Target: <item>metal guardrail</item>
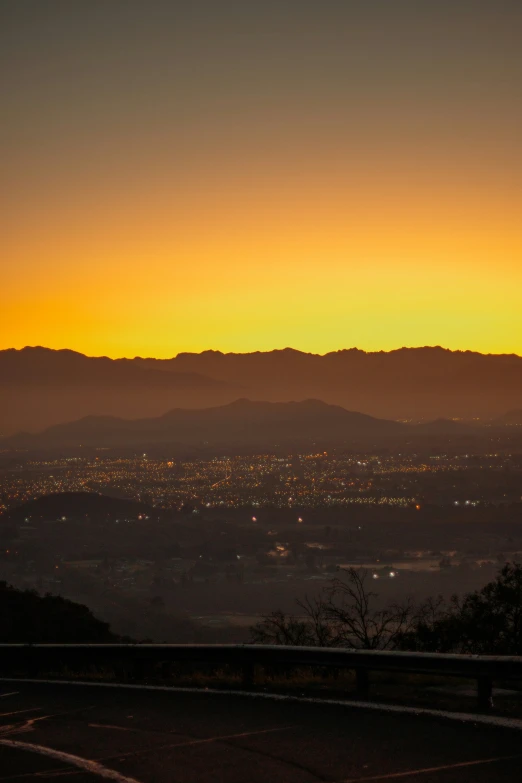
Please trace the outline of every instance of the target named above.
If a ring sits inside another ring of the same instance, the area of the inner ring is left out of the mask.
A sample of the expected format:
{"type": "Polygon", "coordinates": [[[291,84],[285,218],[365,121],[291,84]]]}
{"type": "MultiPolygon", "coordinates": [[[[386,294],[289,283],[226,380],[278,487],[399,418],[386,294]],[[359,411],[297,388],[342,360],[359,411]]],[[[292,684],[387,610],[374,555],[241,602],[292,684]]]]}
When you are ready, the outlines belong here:
{"type": "Polygon", "coordinates": [[[431,674],[472,679],[476,681],[479,707],[485,709],[491,706],[493,681],[499,680],[522,679],[522,657],[508,656],[489,656],[362,650],[331,648],[261,645],[108,644],[34,644],[1,644],[0,649],[0,677],[15,672],[34,678],[43,671],[55,671],[60,667],[76,667],[86,665],[113,666],[115,671],[130,665],[136,678],[143,679],[152,666],[161,666],[163,675],[168,676],[171,664],[185,662],[214,666],[225,665],[242,670],[244,685],[252,685],[255,679],[256,667],[311,667],[353,670],[356,674],[357,693],[360,698],[369,698],[369,671],[386,671],[404,674],[431,674]]]}

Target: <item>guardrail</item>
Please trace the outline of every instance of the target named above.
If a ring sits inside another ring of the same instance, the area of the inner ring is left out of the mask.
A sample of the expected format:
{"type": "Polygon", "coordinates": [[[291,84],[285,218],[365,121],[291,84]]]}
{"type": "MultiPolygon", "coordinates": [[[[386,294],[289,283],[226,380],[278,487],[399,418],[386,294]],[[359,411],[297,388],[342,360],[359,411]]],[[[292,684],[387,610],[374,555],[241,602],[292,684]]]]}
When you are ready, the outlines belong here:
{"type": "Polygon", "coordinates": [[[265,645],[204,645],[148,644],[125,645],[119,644],[37,644],[33,645],[15,644],[2,644],[0,648],[0,676],[10,676],[14,673],[33,678],[45,671],[55,671],[61,667],[76,668],[86,666],[113,666],[115,673],[131,666],[135,679],[143,679],[153,666],[160,666],[163,677],[168,675],[172,664],[182,662],[219,666],[229,666],[242,671],[244,686],[253,685],[257,667],[310,667],[352,670],[356,673],[357,695],[361,698],[368,698],[370,689],[369,672],[374,671],[396,672],[402,674],[430,674],[476,680],[479,707],[484,710],[492,706],[492,682],[500,680],[522,679],[522,657],[506,656],[486,656],[363,650],[350,649],[265,645]]]}

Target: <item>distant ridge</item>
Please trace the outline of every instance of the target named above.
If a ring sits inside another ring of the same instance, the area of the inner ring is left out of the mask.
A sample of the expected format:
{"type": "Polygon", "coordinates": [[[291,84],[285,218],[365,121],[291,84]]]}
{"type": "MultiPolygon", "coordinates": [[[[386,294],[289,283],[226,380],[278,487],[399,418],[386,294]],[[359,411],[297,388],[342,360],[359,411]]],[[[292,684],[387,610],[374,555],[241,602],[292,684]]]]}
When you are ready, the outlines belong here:
{"type": "Polygon", "coordinates": [[[518,410],[513,410],[509,411],[496,419],[496,423],[511,426],[522,426],[522,408],[518,410]]]}
{"type": "Polygon", "coordinates": [[[328,442],[343,443],[400,435],[410,430],[408,426],[394,421],[382,420],[364,414],[348,411],[339,406],[330,405],[318,400],[279,403],[252,401],[242,398],[222,406],[195,410],[176,408],[158,417],[133,420],[110,416],[94,417],[90,416],[71,422],[52,426],[38,434],[20,433],[4,439],[0,445],[21,448],[74,447],[80,445],[88,447],[116,447],[142,444],[155,445],[162,443],[182,444],[191,446],[204,444],[230,446],[270,446],[294,443],[328,442]]]}
{"type": "Polygon", "coordinates": [[[509,353],[487,353],[465,349],[449,349],[439,345],[406,346],[388,350],[367,351],[356,347],[342,348],[323,353],[324,354],[304,351],[290,347],[272,349],[264,351],[228,352],[215,349],[208,349],[198,352],[182,351],[168,358],[144,357],[137,355],[133,357],[109,357],[105,355],[99,355],[91,356],[75,350],[66,348],[56,349],[38,345],[32,346],[27,345],[20,349],[10,348],[0,350],[0,355],[4,354],[11,355],[30,353],[45,355],[52,354],[73,357],[104,360],[108,362],[132,362],[136,361],[171,362],[184,357],[235,357],[268,356],[276,354],[304,356],[322,358],[350,354],[370,357],[375,356],[390,356],[403,353],[434,352],[459,356],[500,357],[522,359],[522,355],[513,352],[509,353]]]}
{"type": "Polygon", "coordinates": [[[165,372],[163,368],[156,366],[147,367],[138,361],[128,360],[113,360],[107,357],[88,357],[78,352],[67,350],[57,351],[41,347],[27,347],[20,350],[9,349],[0,352],[0,436],[13,433],[20,429],[36,431],[50,425],[87,415],[154,416],[177,404],[187,407],[201,407],[226,402],[244,391],[242,387],[217,380],[195,371],[177,371],[165,372]]]}
{"type": "Polygon", "coordinates": [[[175,407],[198,409],[219,406],[241,397],[271,401],[303,400],[312,398],[384,419],[432,420],[437,419],[496,419],[507,411],[522,409],[522,358],[515,354],[483,354],[472,351],[453,351],[437,346],[372,352],[351,348],[319,355],[288,348],[266,352],[228,353],[210,350],[199,353],[180,353],[171,359],[87,357],[80,353],[65,349],[59,351],[38,347],[0,351],[0,436],[23,430],[36,431],[48,426],[89,415],[112,415],[130,418],[155,417],[175,407]]]}

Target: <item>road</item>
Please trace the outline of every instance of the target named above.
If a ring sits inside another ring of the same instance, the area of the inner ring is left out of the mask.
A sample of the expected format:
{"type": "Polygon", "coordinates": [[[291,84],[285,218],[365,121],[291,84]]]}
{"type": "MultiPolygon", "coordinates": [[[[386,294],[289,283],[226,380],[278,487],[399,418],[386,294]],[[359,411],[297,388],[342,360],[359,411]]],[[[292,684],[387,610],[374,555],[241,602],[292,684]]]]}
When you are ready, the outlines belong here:
{"type": "Polygon", "coordinates": [[[502,783],[519,780],[522,757],[522,731],[419,715],[372,711],[349,706],[302,703],[292,700],[279,701],[209,693],[188,693],[97,687],[0,682],[0,782],[63,779],[78,782],[109,780],[125,783],[308,783],[319,781],[342,783],[383,780],[430,783],[502,783]]]}

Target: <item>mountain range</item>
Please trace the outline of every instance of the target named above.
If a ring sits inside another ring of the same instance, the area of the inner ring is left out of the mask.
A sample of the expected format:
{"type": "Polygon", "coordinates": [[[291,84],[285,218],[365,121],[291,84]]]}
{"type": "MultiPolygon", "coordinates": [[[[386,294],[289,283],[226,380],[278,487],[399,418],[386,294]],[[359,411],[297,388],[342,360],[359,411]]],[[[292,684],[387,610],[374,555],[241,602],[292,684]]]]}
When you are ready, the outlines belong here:
{"type": "Polygon", "coordinates": [[[223,406],[201,409],[174,409],[159,417],[132,420],[110,416],[89,416],[73,422],[55,425],[37,434],[21,433],[5,438],[0,445],[27,448],[70,447],[119,447],[123,446],[168,444],[226,446],[269,446],[298,443],[359,441],[401,434],[409,429],[407,425],[354,412],[316,400],[282,403],[258,402],[239,398],[234,402],[223,406]]]}
{"type": "Polygon", "coordinates": [[[129,418],[157,417],[174,408],[199,409],[221,406],[242,397],[273,402],[314,399],[384,419],[432,420],[439,418],[493,419],[522,407],[522,357],[513,354],[499,355],[447,350],[439,347],[410,348],[372,353],[351,349],[320,355],[289,349],[241,354],[206,351],[199,353],[181,353],[171,359],[163,360],[149,358],[119,359],[88,357],[73,351],[28,347],[0,351],[0,434],[9,435],[21,430],[36,431],[52,425],[90,415],[105,415],[129,418]]]}
{"type": "Polygon", "coordinates": [[[243,391],[241,387],[223,382],[193,371],[166,371],[153,365],[147,366],[138,360],[113,360],[106,357],[89,357],[67,349],[58,351],[37,347],[18,350],[0,350],[0,436],[11,434],[20,430],[38,431],[51,425],[90,415],[115,415],[132,417],[157,416],[176,405],[189,408],[223,404],[237,398],[243,391]]]}
{"type": "Polygon", "coordinates": [[[127,419],[111,416],[88,416],[76,421],[52,426],[39,433],[19,433],[0,440],[0,447],[40,450],[51,448],[75,448],[80,446],[88,448],[149,447],[161,445],[213,448],[228,447],[276,448],[290,446],[321,449],[327,445],[344,446],[397,445],[423,436],[431,439],[474,436],[476,429],[453,421],[439,420],[425,424],[413,425],[390,420],[380,419],[315,400],[282,403],[262,402],[240,399],[223,406],[201,409],[174,409],[159,417],[136,419],[127,419]]]}

